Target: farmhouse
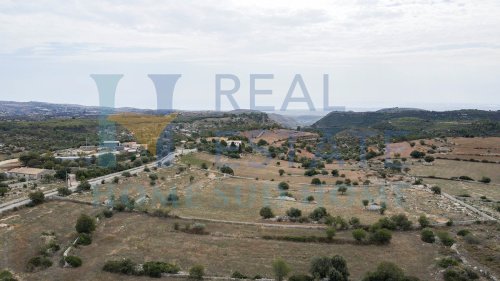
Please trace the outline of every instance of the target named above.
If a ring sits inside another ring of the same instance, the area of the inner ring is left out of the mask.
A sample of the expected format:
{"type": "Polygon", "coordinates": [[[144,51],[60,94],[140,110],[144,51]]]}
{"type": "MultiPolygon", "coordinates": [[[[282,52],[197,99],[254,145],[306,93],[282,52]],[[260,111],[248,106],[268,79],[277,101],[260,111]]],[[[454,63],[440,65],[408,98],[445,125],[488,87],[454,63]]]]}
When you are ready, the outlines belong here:
{"type": "Polygon", "coordinates": [[[52,170],[41,169],[35,168],[22,167],[20,168],[16,168],[9,171],[8,174],[10,177],[21,178],[25,178],[29,180],[37,180],[41,179],[45,175],[52,175],[56,173],[52,170]]]}

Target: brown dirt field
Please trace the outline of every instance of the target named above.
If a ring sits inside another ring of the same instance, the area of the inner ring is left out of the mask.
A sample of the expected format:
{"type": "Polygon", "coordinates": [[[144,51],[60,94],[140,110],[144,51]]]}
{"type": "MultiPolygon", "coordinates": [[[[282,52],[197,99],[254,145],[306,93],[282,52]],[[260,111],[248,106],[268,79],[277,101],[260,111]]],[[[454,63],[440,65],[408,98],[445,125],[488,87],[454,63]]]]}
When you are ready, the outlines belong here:
{"type": "Polygon", "coordinates": [[[432,166],[425,166],[419,163],[410,166],[411,169],[409,173],[413,175],[426,176],[434,176],[446,178],[464,176],[468,176],[476,180],[480,180],[484,176],[491,178],[491,183],[500,183],[500,164],[484,163],[470,162],[443,160],[439,159],[434,161],[432,166]]]}
{"type": "Polygon", "coordinates": [[[250,140],[256,142],[261,139],[266,140],[270,145],[274,145],[280,141],[285,140],[291,138],[302,138],[300,137],[314,138],[319,137],[317,134],[308,132],[301,132],[293,130],[281,129],[276,129],[272,130],[261,130],[245,131],[240,134],[244,136],[250,140]]]}
{"type": "MultiPolygon", "coordinates": [[[[236,270],[248,275],[260,274],[267,277],[272,277],[271,264],[273,259],[281,257],[287,260],[293,269],[293,273],[306,273],[311,259],[315,256],[322,255],[330,256],[338,254],[346,258],[353,280],[358,280],[367,270],[373,270],[380,261],[390,261],[398,263],[410,274],[418,276],[424,280],[430,279],[430,273],[435,271],[434,260],[438,255],[438,246],[421,243],[418,233],[396,233],[390,246],[365,246],[294,243],[244,238],[220,237],[212,235],[192,235],[179,232],[172,232],[173,222],[167,219],[153,218],[138,214],[121,213],[103,222],[95,233],[92,245],[80,248],[77,253],[85,261],[83,266],[77,269],[65,270],[64,277],[79,276],[79,280],[109,280],[107,274],[102,274],[101,268],[105,261],[126,257],[139,262],[146,260],[162,260],[175,263],[185,270],[194,264],[201,264],[205,266],[207,275],[228,276],[236,270]]],[[[206,225],[208,231],[217,226],[206,225]]],[[[226,233],[231,234],[232,230],[226,229],[226,233]]]]}

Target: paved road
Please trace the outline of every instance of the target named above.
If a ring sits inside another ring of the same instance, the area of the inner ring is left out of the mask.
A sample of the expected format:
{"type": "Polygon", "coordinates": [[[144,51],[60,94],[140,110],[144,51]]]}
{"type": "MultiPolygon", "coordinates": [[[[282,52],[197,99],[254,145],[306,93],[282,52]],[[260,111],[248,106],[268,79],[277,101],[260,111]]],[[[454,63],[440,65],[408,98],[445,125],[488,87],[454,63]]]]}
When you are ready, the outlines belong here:
{"type": "MultiPolygon", "coordinates": [[[[166,156],[161,159],[148,164],[115,173],[100,177],[89,180],[90,185],[95,185],[100,184],[102,180],[111,180],[115,177],[119,177],[125,172],[136,173],[144,170],[145,166],[150,168],[158,166],[159,162],[162,166],[167,163],[172,163],[176,156],[185,153],[190,153],[192,150],[184,150],[180,151],[172,152],[166,156]]],[[[14,200],[1,204],[0,205],[0,214],[7,211],[27,205],[32,201],[28,198],[22,198],[14,200]]],[[[45,197],[48,198],[58,195],[56,190],[52,190],[50,191],[44,192],[45,197]]],[[[71,191],[75,191],[77,186],[69,188],[71,191]]]]}

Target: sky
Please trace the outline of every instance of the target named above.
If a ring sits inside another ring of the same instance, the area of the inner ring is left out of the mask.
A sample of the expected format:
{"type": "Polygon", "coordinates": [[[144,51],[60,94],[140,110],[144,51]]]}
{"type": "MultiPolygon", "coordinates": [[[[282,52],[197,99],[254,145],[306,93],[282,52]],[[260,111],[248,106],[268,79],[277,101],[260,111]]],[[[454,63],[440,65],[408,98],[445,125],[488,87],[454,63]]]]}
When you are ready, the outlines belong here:
{"type": "MultiPolygon", "coordinates": [[[[273,91],[270,95],[256,96],[256,105],[281,108],[296,74],[300,74],[316,110],[323,111],[323,74],[329,74],[329,106],[344,106],[350,108],[417,107],[438,110],[468,108],[500,110],[500,0],[381,0],[243,1],[215,0],[194,1],[110,0],[60,1],[38,0],[0,0],[0,100],[19,101],[37,101],[91,105],[99,105],[98,91],[90,74],[123,74],[116,92],[116,107],[156,108],[156,92],[148,74],[182,74],[176,85],[173,101],[175,109],[198,110],[216,110],[216,87],[215,78],[217,74],[232,74],[238,77],[241,88],[233,95],[240,108],[250,108],[250,74],[273,74],[273,79],[256,81],[256,89],[273,91]]],[[[307,103],[289,103],[288,110],[308,110],[307,103]]],[[[222,110],[232,110],[232,104],[222,96],[222,110]]],[[[304,96],[300,88],[296,88],[292,96],[304,96]]],[[[222,86],[232,88],[232,81],[223,81],[222,86]]]]}

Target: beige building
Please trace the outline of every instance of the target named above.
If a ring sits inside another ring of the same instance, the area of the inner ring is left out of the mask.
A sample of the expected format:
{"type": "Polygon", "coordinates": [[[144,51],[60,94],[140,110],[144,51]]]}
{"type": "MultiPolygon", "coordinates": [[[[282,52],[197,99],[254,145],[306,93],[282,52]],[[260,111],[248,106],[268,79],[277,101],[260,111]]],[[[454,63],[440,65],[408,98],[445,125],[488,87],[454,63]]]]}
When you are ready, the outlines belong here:
{"type": "Polygon", "coordinates": [[[24,167],[20,167],[22,168],[16,168],[9,171],[8,174],[9,176],[17,178],[25,178],[28,180],[37,180],[41,179],[45,175],[54,175],[55,171],[51,170],[34,168],[24,167]]]}

